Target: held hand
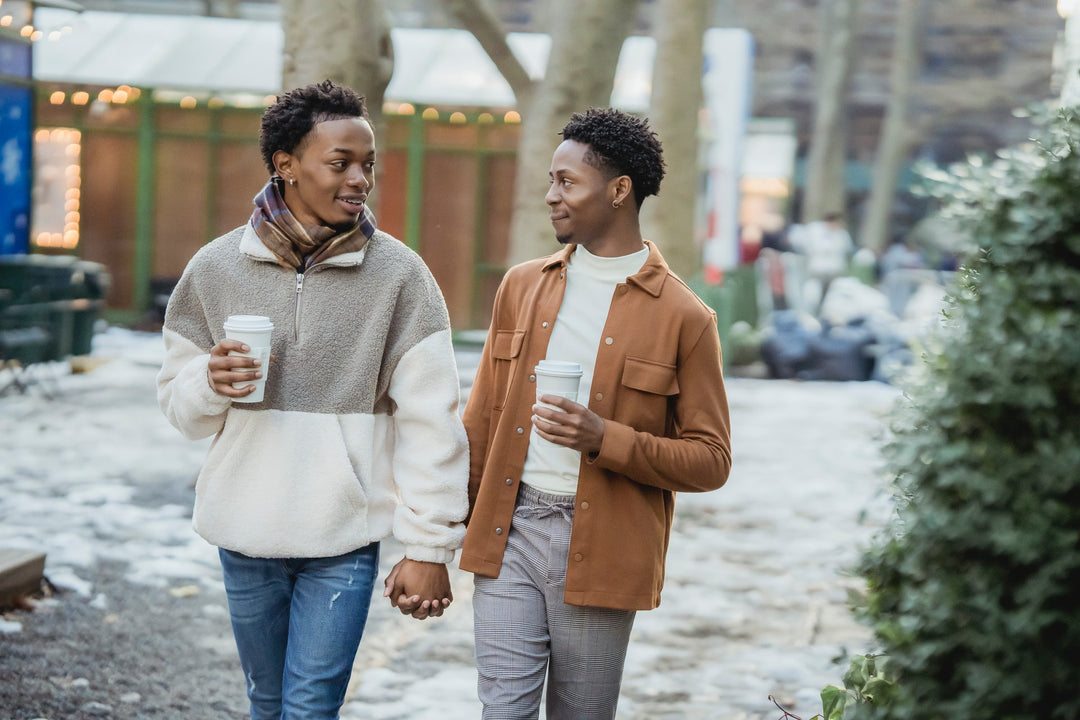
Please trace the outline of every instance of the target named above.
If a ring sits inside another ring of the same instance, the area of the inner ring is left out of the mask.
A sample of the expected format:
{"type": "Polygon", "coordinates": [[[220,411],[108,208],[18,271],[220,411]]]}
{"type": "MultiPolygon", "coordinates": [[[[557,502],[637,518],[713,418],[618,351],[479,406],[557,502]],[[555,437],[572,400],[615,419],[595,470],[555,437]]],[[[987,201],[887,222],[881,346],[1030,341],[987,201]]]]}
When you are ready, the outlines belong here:
{"type": "Polygon", "coordinates": [[[560,396],[544,394],[540,399],[543,404],[539,402],[532,407],[533,412],[532,421],[540,437],[556,444],[574,449],[586,454],[599,452],[603,441],[605,425],[603,419],[585,406],[560,396]],[[559,409],[544,406],[550,405],[559,409]]]}
{"type": "Polygon", "coordinates": [[[398,608],[402,613],[421,620],[431,617],[439,617],[453,600],[446,564],[416,561],[404,558],[392,568],[384,583],[384,597],[390,598],[391,605],[398,608]]]}
{"type": "Polygon", "coordinates": [[[262,376],[259,359],[243,356],[228,355],[230,351],[245,352],[249,350],[248,346],[236,340],[225,339],[211,349],[207,375],[209,384],[215,393],[233,398],[242,398],[255,391],[255,385],[246,385],[236,388],[231,385],[235,382],[252,381],[262,376]]]}

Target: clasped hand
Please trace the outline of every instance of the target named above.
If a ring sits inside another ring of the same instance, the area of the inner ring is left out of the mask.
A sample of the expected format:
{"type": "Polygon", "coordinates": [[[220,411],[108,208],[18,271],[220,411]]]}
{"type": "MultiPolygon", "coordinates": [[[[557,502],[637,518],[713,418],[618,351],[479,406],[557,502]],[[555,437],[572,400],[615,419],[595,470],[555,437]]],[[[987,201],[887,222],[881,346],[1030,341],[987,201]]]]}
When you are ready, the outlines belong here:
{"type": "Polygon", "coordinates": [[[384,583],[384,596],[389,598],[392,606],[398,608],[402,614],[409,615],[420,620],[430,617],[439,617],[453,601],[447,566],[440,563],[416,561],[404,558],[392,568],[384,583]]]}

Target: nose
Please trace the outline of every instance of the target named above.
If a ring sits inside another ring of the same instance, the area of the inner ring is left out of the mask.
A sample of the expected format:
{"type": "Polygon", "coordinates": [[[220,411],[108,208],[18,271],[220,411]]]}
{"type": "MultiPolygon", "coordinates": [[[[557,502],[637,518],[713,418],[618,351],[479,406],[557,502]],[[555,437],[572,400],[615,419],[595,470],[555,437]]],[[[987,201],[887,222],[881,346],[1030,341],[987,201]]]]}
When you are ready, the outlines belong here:
{"type": "Polygon", "coordinates": [[[557,191],[558,187],[557,183],[550,183],[549,188],[545,196],[545,202],[550,206],[558,202],[558,193],[557,191]]]}
{"type": "Polygon", "coordinates": [[[351,168],[346,180],[349,185],[354,187],[358,187],[366,191],[370,190],[373,180],[369,178],[362,167],[351,168]]]}

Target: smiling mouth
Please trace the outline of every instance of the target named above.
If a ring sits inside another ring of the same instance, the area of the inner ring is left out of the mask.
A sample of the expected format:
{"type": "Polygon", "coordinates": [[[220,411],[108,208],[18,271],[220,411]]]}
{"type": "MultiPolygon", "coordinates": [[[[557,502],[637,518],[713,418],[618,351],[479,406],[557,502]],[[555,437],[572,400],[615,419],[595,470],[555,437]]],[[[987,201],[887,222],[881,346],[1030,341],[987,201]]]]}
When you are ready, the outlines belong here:
{"type": "Polygon", "coordinates": [[[337,199],[347,206],[354,209],[358,212],[363,209],[366,198],[348,198],[340,197],[337,199]]]}

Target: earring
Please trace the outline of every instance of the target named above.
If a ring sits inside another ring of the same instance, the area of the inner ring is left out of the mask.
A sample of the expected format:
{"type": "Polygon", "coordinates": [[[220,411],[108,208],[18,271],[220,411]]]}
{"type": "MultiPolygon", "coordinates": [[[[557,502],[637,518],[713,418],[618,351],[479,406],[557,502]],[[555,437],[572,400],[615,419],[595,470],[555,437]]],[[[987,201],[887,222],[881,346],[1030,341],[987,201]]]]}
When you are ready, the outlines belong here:
{"type": "Polygon", "coordinates": [[[289,184],[295,186],[296,183],[295,178],[290,177],[289,180],[289,184]]]}
{"type": "Polygon", "coordinates": [[[614,209],[618,209],[621,207],[621,203],[620,203],[616,201],[612,201],[612,206],[614,209]]]}

